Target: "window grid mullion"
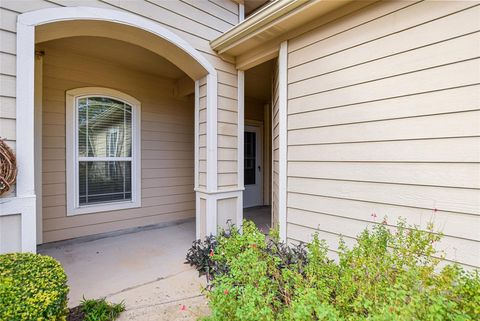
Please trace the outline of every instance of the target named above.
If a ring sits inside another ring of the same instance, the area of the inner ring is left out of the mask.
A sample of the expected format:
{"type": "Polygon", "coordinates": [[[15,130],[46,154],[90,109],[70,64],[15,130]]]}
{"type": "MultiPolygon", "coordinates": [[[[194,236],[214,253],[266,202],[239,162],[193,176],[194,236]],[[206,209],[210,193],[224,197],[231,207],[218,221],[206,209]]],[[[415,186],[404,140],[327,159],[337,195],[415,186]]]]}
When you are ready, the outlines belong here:
{"type": "MultiPolygon", "coordinates": [[[[126,142],[126,107],[124,102],[123,106],[124,106],[123,112],[124,110],[123,115],[124,124],[123,131],[123,140],[122,145],[125,146],[126,142]]],[[[124,172],[123,179],[123,194],[125,198],[125,174],[124,172]]],[[[124,150],[123,152],[125,152],[124,150]]],[[[133,138],[133,135],[132,136],[133,138]]]]}
{"type": "MultiPolygon", "coordinates": [[[[86,155],[88,158],[89,154],[89,99],[87,96],[86,103],[86,155]]],[[[86,181],[85,185],[86,189],[86,202],[88,205],[88,199],[89,191],[88,189],[89,185],[88,176],[89,178],[88,167],[87,165],[85,169],[86,171],[86,181]]],[[[77,168],[79,168],[79,166],[77,163],[77,168]]],[[[78,151],[78,146],[77,148],[77,153],[78,151]]]]}
{"type": "Polygon", "coordinates": [[[124,161],[128,162],[129,160],[130,162],[134,159],[131,157],[79,157],[78,160],[79,162],[83,162],[88,161],[92,162],[111,161],[124,161]]]}

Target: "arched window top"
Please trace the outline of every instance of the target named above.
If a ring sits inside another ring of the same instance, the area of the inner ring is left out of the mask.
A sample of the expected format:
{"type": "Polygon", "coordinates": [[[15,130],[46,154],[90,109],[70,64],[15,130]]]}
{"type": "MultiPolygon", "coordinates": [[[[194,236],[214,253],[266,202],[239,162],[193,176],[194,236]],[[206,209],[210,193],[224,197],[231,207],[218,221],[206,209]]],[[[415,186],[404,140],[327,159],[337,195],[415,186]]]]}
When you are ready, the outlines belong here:
{"type": "Polygon", "coordinates": [[[120,91],[114,89],[103,87],[84,87],[68,90],[66,94],[67,98],[71,98],[98,97],[109,98],[114,100],[121,101],[130,105],[139,107],[141,105],[139,100],[138,100],[132,96],[120,91]]]}

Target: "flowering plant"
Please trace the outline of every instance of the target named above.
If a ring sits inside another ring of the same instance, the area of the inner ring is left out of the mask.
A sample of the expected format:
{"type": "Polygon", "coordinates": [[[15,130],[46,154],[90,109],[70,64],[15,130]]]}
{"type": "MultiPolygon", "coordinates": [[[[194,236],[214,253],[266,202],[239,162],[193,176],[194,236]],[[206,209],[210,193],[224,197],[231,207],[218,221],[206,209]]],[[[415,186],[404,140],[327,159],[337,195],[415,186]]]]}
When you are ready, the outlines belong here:
{"type": "Polygon", "coordinates": [[[348,320],[475,320],[480,313],[480,276],[478,271],[465,272],[459,265],[450,265],[440,268],[442,254],[437,252],[434,247],[441,237],[431,226],[425,231],[415,226],[407,226],[404,221],[399,221],[395,230],[386,224],[375,224],[373,228],[364,230],[358,237],[356,245],[349,249],[341,240],[336,262],[329,257],[334,253],[316,234],[310,244],[296,248],[298,254],[279,240],[275,230],[268,239],[250,222],[244,222],[242,233],[235,229],[226,236],[220,235],[215,241],[214,255],[210,257],[213,262],[226,268],[213,275],[210,287],[206,290],[212,312],[205,320],[348,320]]]}

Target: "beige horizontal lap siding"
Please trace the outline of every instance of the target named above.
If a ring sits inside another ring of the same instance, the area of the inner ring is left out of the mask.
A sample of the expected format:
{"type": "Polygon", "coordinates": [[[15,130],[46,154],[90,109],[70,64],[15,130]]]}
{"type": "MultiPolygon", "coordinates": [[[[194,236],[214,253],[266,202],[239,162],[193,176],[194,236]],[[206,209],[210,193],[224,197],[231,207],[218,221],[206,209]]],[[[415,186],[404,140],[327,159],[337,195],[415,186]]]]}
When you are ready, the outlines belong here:
{"type": "Polygon", "coordinates": [[[0,30],[0,43],[5,43],[6,47],[5,51],[0,53],[0,137],[6,140],[7,144],[13,148],[15,148],[16,131],[15,116],[16,115],[15,108],[15,88],[16,90],[15,81],[15,56],[11,54],[12,48],[15,44],[14,37],[12,40],[12,34],[10,31],[0,30]]]}
{"type": "MultiPolygon", "coordinates": [[[[220,59],[213,51],[208,42],[215,38],[238,23],[238,5],[228,0],[202,1],[185,0],[169,1],[161,1],[157,0],[145,1],[93,0],[89,1],[79,0],[33,0],[29,1],[3,0],[0,4],[0,124],[0,136],[5,137],[13,146],[15,142],[15,97],[16,33],[16,21],[18,14],[40,9],[69,6],[84,6],[111,9],[131,13],[155,22],[176,34],[202,53],[205,57],[218,71],[218,78],[220,83],[236,87],[236,70],[233,65],[220,59]]],[[[220,96],[218,105],[228,105],[231,110],[236,112],[236,97],[226,104],[220,96]]],[[[219,167],[225,166],[219,163],[219,167]]],[[[236,145],[231,146],[236,149],[236,145]]]]}
{"type": "Polygon", "coordinates": [[[401,218],[425,228],[430,221],[445,235],[437,248],[446,251],[446,260],[472,267],[480,267],[480,105],[480,7],[477,2],[459,1],[431,1],[415,2],[391,1],[376,3],[289,41],[288,72],[288,156],[287,234],[290,242],[307,241],[316,230],[327,242],[334,257],[337,249],[339,236],[343,234],[348,244],[353,245],[360,230],[381,222],[386,216],[388,224],[393,226],[401,218]]]}
{"type": "Polygon", "coordinates": [[[279,218],[279,100],[279,95],[278,91],[279,87],[278,70],[278,60],[275,60],[273,69],[272,90],[272,159],[272,223],[275,228],[278,228],[279,218]]]}
{"type": "Polygon", "coordinates": [[[237,188],[238,184],[237,161],[237,130],[238,122],[237,101],[237,96],[238,92],[236,76],[223,72],[219,72],[219,76],[218,95],[222,102],[218,101],[218,108],[217,119],[218,123],[217,132],[217,146],[218,154],[217,158],[218,174],[217,180],[219,190],[232,189],[237,188]]]}
{"type": "Polygon", "coordinates": [[[198,180],[200,188],[206,188],[207,184],[206,182],[207,178],[207,169],[206,140],[207,124],[206,85],[206,80],[204,77],[199,83],[199,134],[198,156],[199,158],[199,176],[198,180]]]}
{"type": "MultiPolygon", "coordinates": [[[[0,138],[4,139],[8,146],[14,150],[16,149],[16,127],[15,92],[16,88],[15,83],[16,68],[15,55],[15,35],[12,31],[14,28],[16,14],[4,9],[0,9],[0,42],[1,46],[0,51],[0,138]]],[[[14,196],[14,190],[12,189],[6,196],[14,196]]]]}
{"type": "Polygon", "coordinates": [[[193,101],[181,100],[174,98],[174,81],[129,70],[102,60],[73,54],[46,46],[44,60],[43,150],[43,218],[44,242],[48,242],[131,227],[170,222],[195,217],[195,203],[193,170],[194,164],[194,122],[193,101]],[[142,207],[133,209],[72,216],[66,216],[65,123],[65,90],[86,86],[97,86],[113,88],[131,95],[141,101],[142,115],[141,133],[142,137],[142,207]]]}
{"type": "Polygon", "coordinates": [[[15,83],[16,79],[16,24],[18,14],[30,10],[42,9],[48,7],[55,7],[55,5],[44,1],[31,1],[33,2],[11,1],[7,1],[0,2],[0,137],[5,138],[10,147],[16,148],[16,87],[15,83]]]}

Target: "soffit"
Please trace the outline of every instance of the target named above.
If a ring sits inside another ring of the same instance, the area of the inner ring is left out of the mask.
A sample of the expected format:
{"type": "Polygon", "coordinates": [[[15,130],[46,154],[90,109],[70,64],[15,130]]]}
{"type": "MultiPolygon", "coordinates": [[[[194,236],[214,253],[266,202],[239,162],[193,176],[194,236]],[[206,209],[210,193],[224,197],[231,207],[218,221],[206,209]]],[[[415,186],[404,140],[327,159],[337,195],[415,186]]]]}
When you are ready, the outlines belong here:
{"type": "Polygon", "coordinates": [[[217,53],[235,57],[241,55],[270,41],[313,20],[346,4],[353,0],[277,0],[265,6],[249,17],[244,21],[217,38],[211,41],[211,46],[217,53]]]}

